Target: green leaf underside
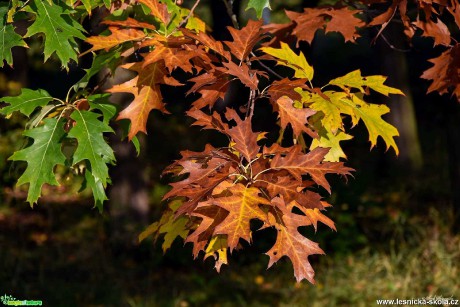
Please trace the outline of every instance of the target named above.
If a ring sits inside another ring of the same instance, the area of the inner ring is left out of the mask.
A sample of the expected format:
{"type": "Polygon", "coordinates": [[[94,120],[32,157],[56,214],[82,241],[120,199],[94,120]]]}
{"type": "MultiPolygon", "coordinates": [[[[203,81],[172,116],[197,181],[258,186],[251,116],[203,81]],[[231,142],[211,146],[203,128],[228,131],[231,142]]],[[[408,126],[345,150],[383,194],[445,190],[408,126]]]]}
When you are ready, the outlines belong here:
{"type": "Polygon", "coordinates": [[[25,171],[19,179],[17,185],[29,183],[29,187],[27,201],[32,205],[37,202],[40,195],[43,184],[59,185],[54,173],[54,169],[56,165],[64,165],[66,159],[61,150],[61,141],[65,134],[64,127],[64,123],[62,119],[50,118],[43,121],[44,125],[24,131],[24,136],[34,139],[34,143],[28,147],[14,153],[9,159],[15,161],[27,161],[27,167],[25,171]]]}
{"type": "Polygon", "coordinates": [[[109,199],[106,197],[105,189],[101,181],[100,180],[96,180],[92,173],[87,169],[85,171],[85,179],[86,187],[89,187],[92,191],[93,196],[95,205],[98,209],[101,213],[103,209],[103,202],[109,199]]]}
{"type": "Polygon", "coordinates": [[[48,92],[42,89],[34,90],[23,88],[20,95],[12,97],[11,96],[7,97],[0,98],[0,100],[9,104],[10,105],[1,109],[0,113],[8,116],[12,114],[13,112],[18,111],[25,115],[29,117],[34,110],[38,107],[42,107],[48,104],[53,99],[48,92]]]}
{"type": "Polygon", "coordinates": [[[86,159],[90,164],[90,168],[95,181],[100,181],[105,188],[107,184],[109,177],[107,164],[115,162],[114,152],[104,139],[103,134],[105,132],[113,132],[113,130],[105,123],[100,120],[99,115],[92,112],[76,110],[70,117],[75,121],[75,124],[68,134],[69,137],[77,139],[78,145],[73,157],[72,163],[75,164],[86,159]]]}
{"type": "Polygon", "coordinates": [[[263,10],[266,8],[271,9],[270,6],[269,0],[249,0],[246,10],[248,10],[252,8],[256,11],[257,17],[257,18],[261,18],[263,13],[263,10]]]}

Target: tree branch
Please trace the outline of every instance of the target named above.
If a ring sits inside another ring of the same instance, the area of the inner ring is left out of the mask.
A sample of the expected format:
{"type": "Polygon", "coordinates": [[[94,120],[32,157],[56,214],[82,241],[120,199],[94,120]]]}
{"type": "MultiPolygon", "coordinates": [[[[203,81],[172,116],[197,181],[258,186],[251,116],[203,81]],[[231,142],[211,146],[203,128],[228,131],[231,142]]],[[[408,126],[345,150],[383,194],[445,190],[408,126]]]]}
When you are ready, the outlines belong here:
{"type": "Polygon", "coordinates": [[[227,14],[228,14],[231,20],[234,27],[234,28],[239,29],[240,29],[239,24],[237,20],[237,18],[233,11],[233,0],[221,0],[223,1],[225,5],[227,10],[227,14]]]}

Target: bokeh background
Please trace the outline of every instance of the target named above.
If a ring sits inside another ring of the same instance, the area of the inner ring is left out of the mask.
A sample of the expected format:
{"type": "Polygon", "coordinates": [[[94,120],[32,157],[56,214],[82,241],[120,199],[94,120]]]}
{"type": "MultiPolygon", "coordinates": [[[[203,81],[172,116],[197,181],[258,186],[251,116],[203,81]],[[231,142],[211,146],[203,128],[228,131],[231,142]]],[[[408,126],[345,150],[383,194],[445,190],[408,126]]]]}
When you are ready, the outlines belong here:
{"type": "MultiPolygon", "coordinates": [[[[373,306],[376,299],[404,299],[439,296],[460,298],[460,115],[460,103],[446,95],[425,94],[430,83],[418,77],[431,65],[426,61],[442,51],[432,47],[431,39],[414,39],[409,45],[396,22],[384,32],[385,37],[371,44],[378,30],[366,30],[356,45],[345,43],[340,35],[317,33],[312,46],[301,44],[300,48],[315,69],[315,84],[319,85],[355,69],[361,69],[363,75],[380,74],[389,76],[388,84],[402,89],[407,97],[374,98],[375,102],[388,103],[393,112],[386,118],[401,131],[397,141],[401,152],[399,158],[381,142],[370,152],[367,131],[359,125],[350,131],[355,138],[344,145],[348,166],[355,168],[354,177],[345,182],[331,176],[333,195],[322,194],[333,206],[326,214],[336,222],[337,233],[320,224],[318,231],[306,230],[309,238],[319,243],[327,255],[309,257],[316,272],[316,285],[295,282],[291,265],[285,258],[267,271],[268,256],[263,254],[269,249],[272,237],[254,233],[254,244],[232,255],[220,274],[214,271],[212,261],[193,260],[190,245],[177,240],[164,256],[159,242],[154,244],[150,238],[138,245],[137,236],[147,226],[159,218],[166,205],[160,199],[168,189],[167,182],[160,178],[161,170],[178,157],[181,150],[203,150],[205,142],[224,146],[226,141],[217,134],[189,127],[191,121],[182,114],[194,97],[183,98],[186,88],[162,88],[171,115],[151,114],[148,136],[141,136],[142,152],[138,158],[132,144],[120,141],[120,133],[110,138],[117,156],[117,166],[111,169],[113,184],[109,189],[110,200],[102,214],[92,207],[91,195],[77,192],[79,183],[67,182],[64,170],[59,181],[66,183],[60,188],[46,188],[39,204],[32,209],[25,203],[26,189],[14,185],[24,166],[6,160],[26,142],[20,135],[26,121],[23,117],[0,118],[0,294],[8,294],[20,299],[43,300],[45,306],[347,306],[373,306]]],[[[14,70],[7,67],[0,69],[0,95],[17,95],[22,87],[43,88],[56,97],[65,97],[68,88],[82,76],[82,69],[75,66],[67,73],[59,70],[59,63],[52,59],[43,64],[39,41],[29,41],[30,49],[14,49],[14,70]]],[[[196,12],[212,27],[216,38],[228,39],[226,28],[231,22],[221,1],[202,1],[196,12]]],[[[263,17],[277,23],[285,22],[284,9],[299,11],[325,2],[292,0],[272,2],[272,12],[263,17]]],[[[236,107],[245,102],[237,100],[247,93],[235,86],[226,104],[236,107]]],[[[255,120],[256,127],[263,128],[271,110],[261,107],[255,120]]],[[[241,22],[253,16],[244,10],[245,5],[235,1],[241,22]]],[[[97,20],[84,24],[89,33],[96,31],[97,20]]],[[[81,65],[86,69],[91,63],[91,56],[81,58],[81,65]]],[[[122,106],[130,101],[120,96],[117,102],[122,106]]]]}

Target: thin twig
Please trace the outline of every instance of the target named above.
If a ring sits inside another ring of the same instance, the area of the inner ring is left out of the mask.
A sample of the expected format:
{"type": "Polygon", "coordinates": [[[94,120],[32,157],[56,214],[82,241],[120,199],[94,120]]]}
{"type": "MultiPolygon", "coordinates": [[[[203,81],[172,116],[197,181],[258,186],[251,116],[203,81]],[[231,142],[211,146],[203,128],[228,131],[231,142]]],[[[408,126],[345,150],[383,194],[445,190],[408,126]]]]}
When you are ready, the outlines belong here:
{"type": "Polygon", "coordinates": [[[251,90],[252,95],[250,95],[250,101],[249,110],[250,108],[249,118],[252,118],[253,117],[255,101],[255,97],[256,95],[255,90],[251,90]]]}
{"type": "Polygon", "coordinates": [[[412,50],[408,49],[401,49],[396,47],[390,43],[384,34],[382,34],[380,35],[387,45],[392,49],[396,51],[403,52],[409,52],[412,50]]]}
{"type": "Polygon", "coordinates": [[[248,118],[250,115],[250,110],[253,100],[253,95],[255,94],[254,90],[251,89],[250,92],[250,94],[247,107],[246,110],[245,118],[248,118]]]}
{"type": "Polygon", "coordinates": [[[185,19],[183,19],[179,25],[177,27],[172,33],[173,33],[180,28],[185,24],[187,23],[188,19],[192,16],[195,9],[197,7],[201,0],[197,0],[193,6],[190,10],[189,14],[187,15],[185,19]]]}
{"type": "Polygon", "coordinates": [[[232,22],[234,28],[239,29],[240,29],[239,24],[237,20],[237,18],[234,12],[233,11],[233,0],[222,0],[224,3],[226,7],[227,13],[229,16],[232,22]]]}
{"type": "MultiPolygon", "coordinates": [[[[256,60],[261,66],[272,74],[276,77],[280,79],[283,79],[283,77],[274,71],[269,67],[262,62],[263,61],[257,60],[256,60]]],[[[252,53],[251,51],[251,54],[252,56],[256,56],[253,51],[252,53]]]]}

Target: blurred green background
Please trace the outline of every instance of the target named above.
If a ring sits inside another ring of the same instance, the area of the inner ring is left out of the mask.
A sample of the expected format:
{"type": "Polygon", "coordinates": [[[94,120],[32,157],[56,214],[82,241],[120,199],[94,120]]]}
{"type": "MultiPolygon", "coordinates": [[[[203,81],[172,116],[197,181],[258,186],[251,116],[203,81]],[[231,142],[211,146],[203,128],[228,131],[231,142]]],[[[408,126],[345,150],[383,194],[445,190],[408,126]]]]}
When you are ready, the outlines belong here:
{"type": "MultiPolygon", "coordinates": [[[[254,244],[232,254],[229,266],[224,266],[220,274],[214,271],[212,261],[193,260],[190,245],[177,240],[164,256],[159,242],[155,245],[150,239],[138,244],[137,236],[149,224],[158,220],[166,205],[160,202],[169,185],[159,177],[162,169],[178,157],[181,150],[202,150],[205,144],[226,145],[218,134],[189,127],[191,121],[182,114],[194,97],[183,98],[186,89],[162,88],[171,116],[153,112],[149,122],[149,135],[141,137],[142,153],[137,159],[132,145],[111,136],[118,162],[111,172],[113,183],[109,191],[110,199],[102,214],[92,207],[91,195],[75,193],[79,187],[63,174],[59,181],[66,183],[62,188],[46,188],[39,204],[32,209],[25,202],[25,189],[14,185],[24,165],[10,163],[7,158],[25,142],[21,134],[25,121],[22,117],[0,118],[0,292],[21,299],[42,300],[46,306],[374,306],[376,299],[405,299],[435,296],[460,298],[460,236],[459,232],[460,192],[460,104],[446,95],[425,94],[429,83],[418,78],[429,65],[427,59],[437,56],[441,50],[433,49],[430,39],[414,39],[411,46],[405,41],[397,24],[387,30],[386,37],[397,50],[383,40],[370,44],[377,31],[367,30],[356,45],[345,44],[339,35],[318,33],[312,46],[301,44],[300,48],[315,69],[315,85],[360,68],[364,75],[381,74],[389,75],[388,84],[403,89],[407,98],[391,98],[374,101],[388,103],[393,112],[387,119],[399,128],[401,136],[398,140],[401,153],[398,158],[381,143],[370,152],[367,132],[360,125],[350,131],[356,137],[343,146],[348,158],[347,165],[357,170],[347,182],[331,176],[333,195],[322,194],[333,206],[326,214],[335,221],[338,233],[321,224],[316,234],[312,229],[305,230],[308,236],[325,250],[326,256],[309,257],[316,272],[316,285],[295,282],[291,265],[285,258],[267,271],[268,257],[263,254],[269,249],[271,237],[268,233],[254,233],[254,244]]],[[[39,41],[30,41],[30,49],[14,49],[15,68],[0,69],[0,94],[17,95],[21,87],[44,88],[56,97],[65,97],[68,88],[82,76],[82,69],[75,66],[67,73],[59,70],[59,63],[51,59],[43,65],[39,41]]],[[[201,2],[196,13],[214,27],[214,35],[219,38],[229,37],[224,27],[230,23],[220,1],[201,2]]],[[[318,2],[291,0],[287,1],[271,1],[273,10],[269,18],[274,22],[284,22],[283,9],[300,11],[303,6],[315,6],[318,2]]],[[[85,69],[90,65],[91,57],[82,57],[81,64],[85,69]]],[[[242,3],[240,20],[251,17],[251,12],[245,12],[242,3]]],[[[264,116],[258,116],[255,124],[263,127],[264,116]]],[[[230,106],[242,102],[228,101],[230,106]]],[[[120,105],[128,103],[120,97],[120,105]]],[[[261,107],[260,114],[268,112],[261,107]]]]}

